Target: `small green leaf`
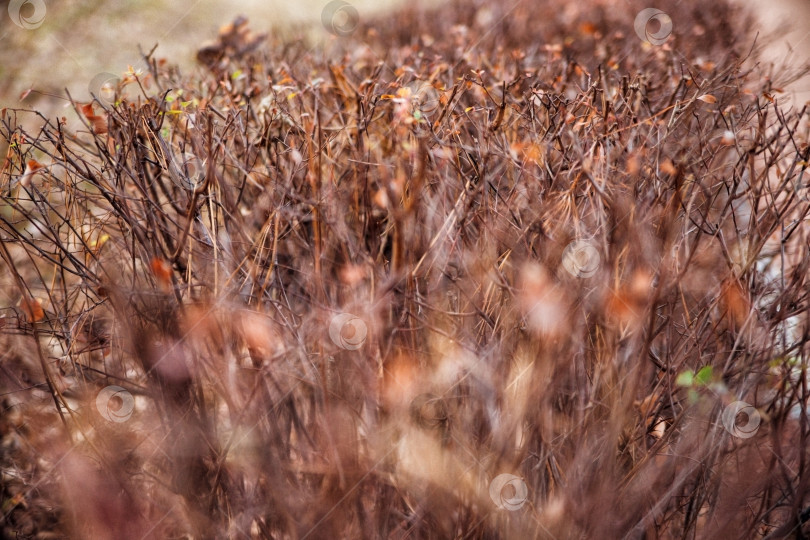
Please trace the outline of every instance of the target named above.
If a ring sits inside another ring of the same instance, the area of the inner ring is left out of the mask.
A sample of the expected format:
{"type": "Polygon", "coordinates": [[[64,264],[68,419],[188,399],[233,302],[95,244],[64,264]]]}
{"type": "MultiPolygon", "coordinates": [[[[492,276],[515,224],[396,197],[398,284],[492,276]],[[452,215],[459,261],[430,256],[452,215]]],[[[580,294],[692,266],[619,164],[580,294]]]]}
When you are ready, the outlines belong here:
{"type": "Polygon", "coordinates": [[[676,379],[676,386],[688,387],[692,385],[694,377],[694,373],[691,371],[685,371],[680,373],[676,379]]]}
{"type": "Polygon", "coordinates": [[[242,71],[240,70],[236,70],[231,76],[232,80],[236,80],[237,79],[242,75],[242,71]]]}
{"type": "Polygon", "coordinates": [[[704,386],[710,382],[712,378],[713,370],[712,366],[708,365],[700,369],[696,375],[695,379],[695,383],[699,385],[704,386]]]}

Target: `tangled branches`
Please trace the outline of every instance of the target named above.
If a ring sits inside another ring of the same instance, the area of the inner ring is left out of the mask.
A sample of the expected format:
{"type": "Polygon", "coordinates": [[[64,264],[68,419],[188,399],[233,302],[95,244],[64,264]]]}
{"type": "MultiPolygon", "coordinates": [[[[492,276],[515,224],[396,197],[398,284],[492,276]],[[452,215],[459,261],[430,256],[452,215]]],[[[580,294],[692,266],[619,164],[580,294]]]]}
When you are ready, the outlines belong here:
{"type": "Polygon", "coordinates": [[[75,120],[44,118],[39,132],[27,132],[17,121],[27,111],[3,110],[0,131],[11,147],[1,177],[2,291],[11,300],[3,313],[4,527],[25,535],[44,530],[93,538],[235,537],[502,538],[780,537],[800,531],[809,515],[807,459],[808,266],[807,111],[782,107],[777,91],[750,58],[748,36],[735,41],[729,7],[683,4],[670,42],[654,47],[636,38],[631,10],[564,9],[540,24],[527,15],[537,6],[464,3],[431,11],[405,10],[396,21],[376,21],[320,49],[289,41],[260,47],[254,35],[229,29],[230,47],[208,46],[204,72],[188,78],[152,56],[117,83],[114,100],[74,104],[75,120]]]}

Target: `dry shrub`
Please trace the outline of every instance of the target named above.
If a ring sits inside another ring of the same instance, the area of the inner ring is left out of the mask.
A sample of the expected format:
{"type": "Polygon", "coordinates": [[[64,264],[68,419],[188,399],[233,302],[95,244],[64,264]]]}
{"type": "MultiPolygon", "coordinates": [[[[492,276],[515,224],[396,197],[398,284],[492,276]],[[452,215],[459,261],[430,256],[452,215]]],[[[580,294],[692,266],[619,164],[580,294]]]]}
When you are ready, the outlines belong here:
{"type": "Polygon", "coordinates": [[[352,35],[317,46],[292,41],[264,43],[239,20],[200,52],[201,70],[189,77],[152,56],[119,83],[115,100],[74,104],[75,120],[43,118],[43,129],[27,133],[18,123],[29,111],[3,110],[1,133],[11,146],[2,174],[3,346],[3,527],[19,537],[150,538],[799,538],[810,515],[807,463],[808,262],[807,111],[781,105],[779,90],[755,62],[752,36],[737,31],[746,21],[723,3],[680,2],[673,10],[674,32],[662,46],[644,44],[632,28],[639,5],[453,2],[435,10],[408,9],[386,20],[365,21],[352,35]]]}

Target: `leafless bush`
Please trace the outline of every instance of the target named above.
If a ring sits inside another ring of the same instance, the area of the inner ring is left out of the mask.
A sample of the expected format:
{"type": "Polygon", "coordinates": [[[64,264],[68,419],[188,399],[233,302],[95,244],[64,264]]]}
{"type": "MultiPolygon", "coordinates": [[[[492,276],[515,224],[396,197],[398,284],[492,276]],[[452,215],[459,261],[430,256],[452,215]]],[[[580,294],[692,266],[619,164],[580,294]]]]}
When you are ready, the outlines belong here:
{"type": "Polygon", "coordinates": [[[808,226],[806,110],[781,106],[779,90],[755,60],[752,37],[733,30],[737,15],[724,4],[679,3],[671,34],[660,46],[641,42],[632,23],[641,8],[557,5],[516,5],[453,3],[435,11],[405,10],[396,19],[371,21],[321,47],[286,41],[262,46],[239,20],[199,55],[207,71],[187,77],[149,55],[145,67],[118,80],[115,99],[73,105],[84,127],[72,130],[67,120],[48,118],[35,134],[18,126],[24,110],[3,110],[0,131],[11,147],[2,172],[2,290],[10,302],[3,312],[3,513],[5,530],[21,537],[144,538],[705,538],[800,537],[810,516],[807,473],[808,226]]]}

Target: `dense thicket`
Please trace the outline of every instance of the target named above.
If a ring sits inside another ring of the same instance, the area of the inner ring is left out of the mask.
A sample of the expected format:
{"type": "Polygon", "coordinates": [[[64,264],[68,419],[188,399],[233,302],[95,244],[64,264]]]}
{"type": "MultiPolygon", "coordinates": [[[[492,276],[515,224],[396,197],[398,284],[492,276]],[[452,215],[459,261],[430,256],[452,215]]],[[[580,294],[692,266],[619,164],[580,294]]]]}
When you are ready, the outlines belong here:
{"type": "Polygon", "coordinates": [[[146,538],[799,538],[810,515],[808,460],[808,223],[806,110],[788,106],[756,56],[745,20],[723,3],[680,2],[671,9],[672,33],[660,46],[641,41],[633,26],[639,6],[525,1],[512,6],[493,2],[453,2],[435,10],[407,9],[387,19],[368,21],[323,44],[259,38],[239,20],[200,52],[200,70],[189,75],[152,56],[100,91],[93,103],[75,103],[67,119],[45,119],[39,132],[21,128],[25,110],[3,110],[0,133],[12,144],[0,178],[2,341],[0,372],[4,530],[19,537],[146,538]]]}

